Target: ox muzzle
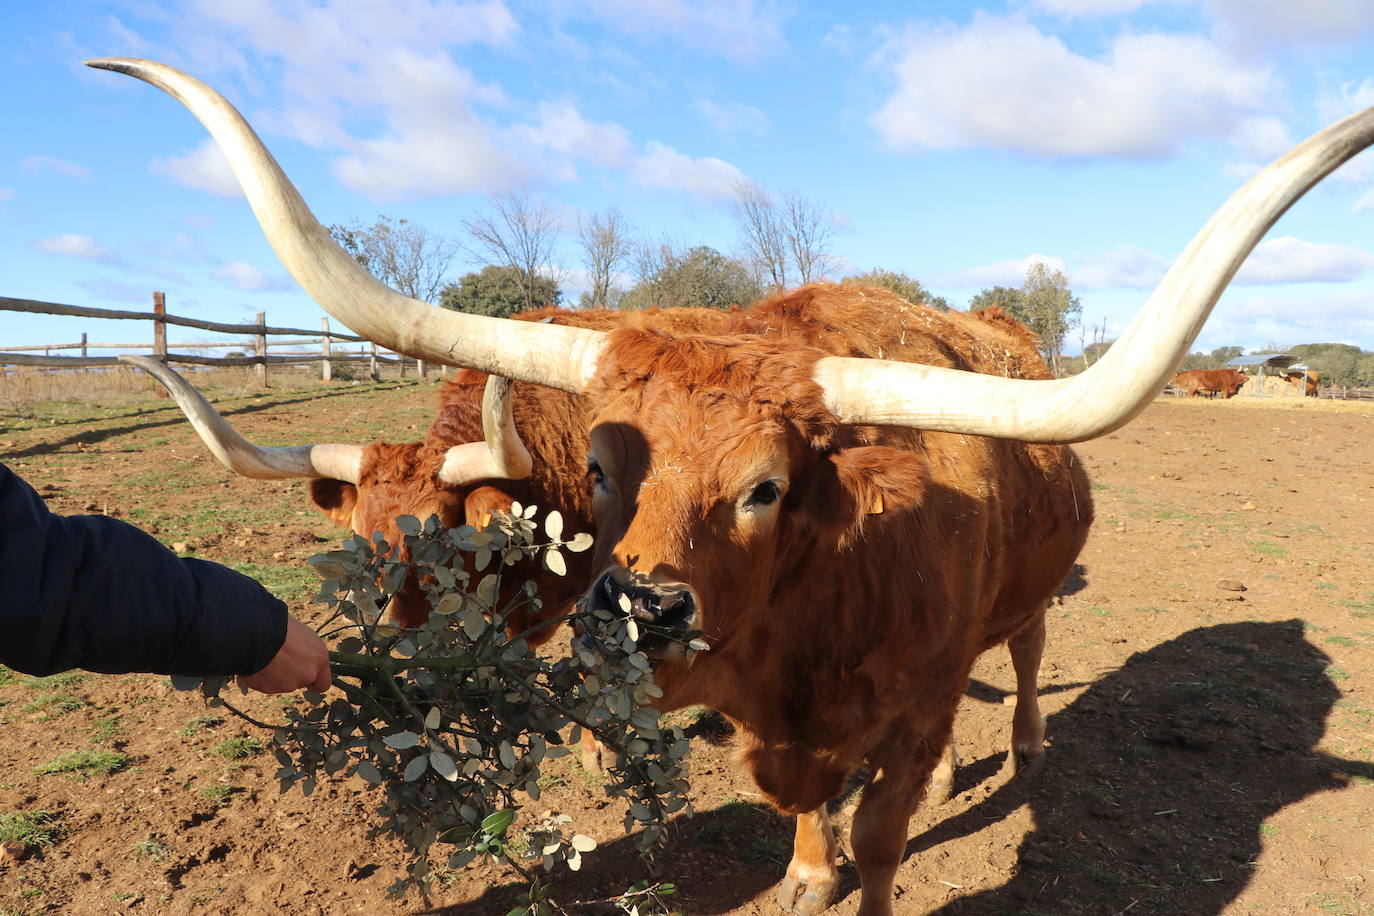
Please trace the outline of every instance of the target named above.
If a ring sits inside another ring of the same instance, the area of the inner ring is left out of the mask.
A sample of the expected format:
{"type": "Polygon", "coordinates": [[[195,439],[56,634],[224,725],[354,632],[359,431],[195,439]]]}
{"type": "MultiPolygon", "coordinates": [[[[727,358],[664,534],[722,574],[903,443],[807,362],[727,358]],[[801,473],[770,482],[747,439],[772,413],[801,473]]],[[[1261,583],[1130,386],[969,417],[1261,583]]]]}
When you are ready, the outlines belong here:
{"type": "Polygon", "coordinates": [[[681,658],[685,653],[683,643],[696,626],[698,601],[692,588],[684,583],[659,583],[631,570],[615,567],[602,574],[592,585],[585,598],[585,609],[591,611],[603,610],[618,615],[628,613],[640,629],[638,649],[650,658],[659,659],[681,658]]]}

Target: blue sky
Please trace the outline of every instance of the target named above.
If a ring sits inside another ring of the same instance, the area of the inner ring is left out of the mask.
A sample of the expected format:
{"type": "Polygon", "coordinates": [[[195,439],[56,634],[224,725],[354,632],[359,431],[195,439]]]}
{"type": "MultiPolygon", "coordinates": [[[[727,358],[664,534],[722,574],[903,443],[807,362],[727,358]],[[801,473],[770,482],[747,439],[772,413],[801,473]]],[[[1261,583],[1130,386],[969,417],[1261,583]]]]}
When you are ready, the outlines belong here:
{"type": "MultiPolygon", "coordinates": [[[[1019,0],[982,3],[771,3],[748,0],[484,0],[118,0],[6,4],[0,152],[0,295],[111,308],[147,309],[152,289],[166,290],[173,314],[242,322],[264,309],[272,323],[317,328],[322,313],[283,272],[199,124],[168,96],[130,78],[81,66],[88,56],[147,56],[187,70],[226,94],[258,130],[324,223],[371,221],[379,212],[409,219],[438,234],[462,237],[463,221],[485,211],[488,190],[522,187],[557,211],[567,228],[557,260],[573,300],[580,287],[576,216],[617,207],[640,236],[739,251],[730,198],[738,179],[817,200],[837,221],[832,248],[846,274],[879,267],[907,272],[959,307],[987,285],[1019,285],[1030,258],[1062,268],[1082,302],[1084,322],[1122,329],[1170,261],[1219,204],[1261,165],[1326,124],[1374,103],[1374,4],[1366,0],[1019,0]]],[[[1364,154],[1317,188],[1275,226],[1208,321],[1195,348],[1343,341],[1374,350],[1374,157],[1364,154]]],[[[0,345],[144,338],[138,325],[0,313],[0,345]]]]}

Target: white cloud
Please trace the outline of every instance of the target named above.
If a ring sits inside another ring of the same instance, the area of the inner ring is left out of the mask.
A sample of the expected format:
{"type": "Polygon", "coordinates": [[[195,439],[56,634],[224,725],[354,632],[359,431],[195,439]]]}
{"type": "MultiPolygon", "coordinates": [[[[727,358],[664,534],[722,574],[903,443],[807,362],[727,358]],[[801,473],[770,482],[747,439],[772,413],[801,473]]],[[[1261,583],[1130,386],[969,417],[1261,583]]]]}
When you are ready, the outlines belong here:
{"type": "Polygon", "coordinates": [[[718,134],[728,137],[733,137],[743,134],[758,136],[765,134],[770,126],[769,118],[763,111],[753,106],[740,103],[719,103],[701,99],[691,106],[702,115],[718,134]]]}
{"type": "Polygon", "coordinates": [[[1286,52],[1300,46],[1323,46],[1353,43],[1374,35],[1374,5],[1365,0],[1309,0],[1299,3],[1292,0],[1205,0],[1203,6],[1217,21],[1219,38],[1245,46],[1281,46],[1286,52]]]}
{"type": "Polygon", "coordinates": [[[1032,0],[1031,6],[1046,12],[1067,17],[1092,16],[1113,16],[1132,12],[1147,4],[1151,0],[1032,0]]]}
{"type": "Polygon", "coordinates": [[[1090,261],[1069,271],[1070,286],[1075,290],[1117,289],[1121,288],[1142,289],[1153,289],[1168,270],[1169,263],[1162,258],[1135,245],[1123,244],[1090,261]]]}
{"type": "Polygon", "coordinates": [[[20,162],[25,171],[36,174],[45,171],[49,171],[85,182],[90,181],[92,176],[90,170],[80,164],[45,154],[35,154],[27,157],[20,162]]]}
{"type": "Polygon", "coordinates": [[[576,165],[582,161],[598,168],[622,169],[631,156],[633,146],[624,127],[611,123],[597,123],[588,121],[568,102],[551,102],[538,105],[534,123],[513,125],[504,132],[507,148],[525,150],[546,160],[538,170],[541,175],[558,180],[573,180],[576,176],[576,165]]]}
{"type": "Polygon", "coordinates": [[[1374,270],[1374,253],[1350,246],[1326,243],[1311,243],[1290,236],[1265,240],[1258,245],[1241,267],[1233,282],[1240,285],[1258,285],[1315,282],[1343,283],[1352,281],[1374,270]]]}
{"type": "Polygon", "coordinates": [[[1075,54],[1059,39],[1018,18],[1002,18],[979,13],[966,28],[910,29],[883,49],[899,87],[871,120],[884,141],[897,149],[953,149],[983,147],[1015,150],[1039,156],[1114,156],[1140,158],[1170,155],[1185,138],[1227,136],[1257,112],[1272,108],[1270,71],[1235,60],[1213,42],[1187,35],[1122,34],[1100,58],[1075,54]]]}
{"type": "Polygon", "coordinates": [[[694,50],[744,62],[756,61],[779,54],[787,46],[782,31],[783,12],[781,7],[767,2],[756,3],[752,0],[638,0],[583,0],[567,4],[566,10],[582,17],[596,19],[611,28],[641,40],[653,41],[664,40],[679,43],[694,50]]]}
{"type": "Polygon", "coordinates": [[[242,192],[225,156],[213,140],[207,139],[189,152],[180,156],[158,157],[151,162],[150,169],[153,173],[166,175],[182,186],[226,197],[240,197],[242,192]]]}
{"type": "Polygon", "coordinates": [[[1358,293],[1337,293],[1324,296],[1228,296],[1204,327],[1192,349],[1208,350],[1225,345],[1240,345],[1250,350],[1276,343],[1288,346],[1304,343],[1325,342],[1344,342],[1367,346],[1374,333],[1374,316],[1368,308],[1368,295],[1358,293]]]}
{"type": "Polygon", "coordinates": [[[630,178],[635,183],[645,188],[682,190],[709,199],[724,200],[733,198],[735,185],[745,179],[744,174],[733,165],[713,157],[692,158],[658,141],[649,141],[630,166],[630,178]]]}
{"type": "Polygon", "coordinates": [[[97,243],[93,238],[86,234],[62,234],[32,241],[32,247],[44,253],[109,263],[118,263],[120,259],[115,253],[97,243]]]}
{"type": "Polygon", "coordinates": [[[1294,145],[1286,127],[1281,120],[1271,117],[1251,117],[1241,121],[1232,133],[1231,139],[1241,153],[1253,159],[1267,161],[1274,159],[1286,152],[1294,145]]]}
{"type": "Polygon", "coordinates": [[[249,292],[260,292],[295,288],[290,282],[283,279],[274,279],[256,267],[244,262],[231,262],[212,272],[211,277],[226,283],[238,290],[249,292]]]}
{"type": "Polygon", "coordinates": [[[1025,281],[1028,268],[1032,263],[1039,262],[1045,264],[1050,270],[1065,271],[1065,265],[1061,259],[1038,253],[1019,259],[1011,259],[971,268],[954,275],[943,281],[940,285],[987,288],[993,286],[1020,287],[1025,281]]]}

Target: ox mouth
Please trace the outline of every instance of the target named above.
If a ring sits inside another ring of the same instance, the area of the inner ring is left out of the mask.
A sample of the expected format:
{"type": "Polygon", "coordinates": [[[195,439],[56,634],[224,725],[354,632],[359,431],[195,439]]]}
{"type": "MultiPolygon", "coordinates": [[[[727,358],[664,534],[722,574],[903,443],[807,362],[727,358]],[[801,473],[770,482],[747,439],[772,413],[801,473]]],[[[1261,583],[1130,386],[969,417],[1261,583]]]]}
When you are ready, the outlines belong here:
{"type": "Polygon", "coordinates": [[[695,636],[698,602],[694,590],[684,583],[656,583],[633,571],[617,568],[608,571],[596,580],[582,600],[583,609],[593,612],[602,611],[617,617],[628,617],[632,623],[631,634],[635,639],[637,649],[651,659],[658,661],[680,660],[687,657],[686,643],[695,636]]]}

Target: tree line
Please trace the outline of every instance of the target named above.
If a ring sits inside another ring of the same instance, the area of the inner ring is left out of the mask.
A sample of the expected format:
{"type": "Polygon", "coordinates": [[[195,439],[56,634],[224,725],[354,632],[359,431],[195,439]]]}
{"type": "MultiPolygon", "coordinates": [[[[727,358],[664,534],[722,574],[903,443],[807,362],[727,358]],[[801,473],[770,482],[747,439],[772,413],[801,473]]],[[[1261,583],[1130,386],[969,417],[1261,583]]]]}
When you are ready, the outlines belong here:
{"type": "MultiPolygon", "coordinates": [[[[570,273],[556,262],[564,223],[552,208],[523,189],[490,192],[485,211],[464,222],[465,239],[447,239],[406,220],[381,215],[370,225],[356,223],[329,227],[336,240],[368,270],[404,295],[451,309],[497,317],[546,305],[629,310],[653,307],[727,307],[748,304],[767,294],[816,280],[837,278],[840,261],[830,248],[837,222],[822,204],[797,192],[776,193],[751,182],[736,185],[733,213],[738,236],[738,253],[726,253],[706,245],[691,245],[668,238],[648,239],[635,231],[617,208],[577,217],[575,246],[587,287],[576,303],[564,302],[563,288],[570,273]],[[449,280],[460,253],[485,266],[449,280]]],[[[1028,325],[1040,338],[1042,354],[1058,375],[1070,368],[1061,354],[1069,331],[1078,326],[1082,307],[1061,272],[1032,262],[1022,286],[985,289],[968,303],[971,311],[997,306],[1028,325]]],[[[903,272],[877,268],[838,277],[839,282],[884,287],[909,301],[948,311],[952,305],[903,272]]]]}

